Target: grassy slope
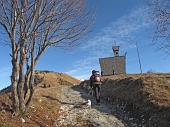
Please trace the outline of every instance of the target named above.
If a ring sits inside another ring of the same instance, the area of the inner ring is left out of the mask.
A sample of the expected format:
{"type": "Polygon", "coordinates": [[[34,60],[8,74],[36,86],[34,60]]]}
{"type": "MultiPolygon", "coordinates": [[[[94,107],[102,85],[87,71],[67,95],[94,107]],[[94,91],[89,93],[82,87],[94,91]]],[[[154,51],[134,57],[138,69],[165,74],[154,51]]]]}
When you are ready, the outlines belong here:
{"type": "MultiPolygon", "coordinates": [[[[125,75],[107,76],[103,77],[104,81],[101,91],[101,95],[105,100],[109,100],[110,104],[117,103],[121,104],[126,105],[126,110],[130,111],[132,116],[139,117],[142,115],[144,115],[146,122],[147,120],[147,125],[150,127],[155,126],[152,124],[156,123],[160,127],[166,127],[170,126],[170,74],[138,74],[134,75],[125,75]]],[[[86,88],[89,82],[90,81],[84,81],[87,83],[82,83],[86,88]]]]}
{"type": "Polygon", "coordinates": [[[148,102],[160,106],[169,107],[170,105],[170,75],[165,75],[149,74],[145,74],[143,75],[131,75],[112,77],[103,77],[106,79],[103,88],[104,88],[102,94],[104,96],[111,96],[114,98],[118,97],[126,101],[126,100],[131,102],[136,103],[137,106],[141,106],[141,107],[147,103],[148,102]]]}
{"type": "MultiPolygon", "coordinates": [[[[109,102],[112,103],[116,102],[117,103],[123,103],[127,104],[126,109],[131,111],[132,115],[136,115],[136,117],[141,116],[141,114],[144,114],[146,120],[148,120],[147,126],[152,127],[152,123],[157,122],[159,127],[169,127],[170,115],[170,74],[144,74],[142,75],[126,75],[110,76],[104,77],[104,82],[102,86],[102,90],[101,95],[106,101],[109,97],[109,102]],[[151,119],[151,122],[148,121],[151,119]]],[[[48,72],[41,72],[36,75],[38,79],[43,77],[44,80],[38,86],[36,90],[35,95],[33,99],[33,107],[31,107],[29,111],[24,118],[29,122],[25,124],[27,127],[44,126],[44,122],[45,123],[51,126],[55,121],[60,114],[59,109],[60,102],[55,99],[60,98],[61,94],[61,87],[63,87],[58,84],[69,85],[80,84],[80,81],[62,73],[48,72]],[[49,96],[54,98],[48,98],[49,96]]],[[[21,120],[16,118],[12,118],[11,113],[10,107],[11,103],[9,96],[11,92],[1,92],[0,97],[0,127],[4,124],[7,127],[17,127],[21,126],[21,120]]],[[[88,83],[86,80],[84,87],[86,87],[88,83]]]]}
{"type": "MultiPolygon", "coordinates": [[[[80,81],[66,74],[44,71],[46,72],[39,72],[36,74],[36,78],[40,80],[43,76],[43,81],[37,85],[36,89],[35,94],[33,98],[33,102],[31,107],[29,111],[24,117],[24,119],[28,122],[24,124],[24,126],[29,127],[34,127],[38,126],[45,127],[45,124],[47,124],[51,127],[52,127],[55,122],[60,114],[59,110],[60,106],[60,102],[55,98],[61,98],[61,84],[64,85],[73,85],[78,84],[81,82],[80,81]],[[49,97],[53,97],[54,98],[49,98],[49,97]]],[[[19,118],[12,117],[10,94],[9,88],[7,88],[7,89],[0,93],[0,127],[18,127],[22,126],[21,121],[19,118]]]]}

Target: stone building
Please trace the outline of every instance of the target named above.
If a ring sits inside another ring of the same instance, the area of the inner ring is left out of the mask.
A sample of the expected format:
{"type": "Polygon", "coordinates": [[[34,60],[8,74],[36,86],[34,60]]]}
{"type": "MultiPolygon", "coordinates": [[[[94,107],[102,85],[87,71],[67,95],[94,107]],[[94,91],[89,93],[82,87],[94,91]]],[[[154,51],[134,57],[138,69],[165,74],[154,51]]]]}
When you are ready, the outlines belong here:
{"type": "Polygon", "coordinates": [[[126,58],[125,54],[124,56],[119,56],[119,46],[113,46],[112,48],[114,53],[114,57],[99,58],[99,61],[101,69],[101,74],[104,75],[110,75],[121,74],[125,74],[126,72],[126,58]]]}

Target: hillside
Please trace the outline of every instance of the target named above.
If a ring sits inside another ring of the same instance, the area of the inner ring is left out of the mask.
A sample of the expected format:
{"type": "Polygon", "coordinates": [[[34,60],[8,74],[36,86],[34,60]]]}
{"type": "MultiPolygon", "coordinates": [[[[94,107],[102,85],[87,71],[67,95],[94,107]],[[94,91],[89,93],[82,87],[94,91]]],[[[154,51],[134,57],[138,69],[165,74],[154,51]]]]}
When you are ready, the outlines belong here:
{"type": "Polygon", "coordinates": [[[36,74],[35,82],[38,82],[38,86],[43,87],[50,87],[48,86],[54,87],[60,84],[60,85],[64,84],[62,85],[75,85],[80,84],[81,81],[66,74],[62,73],[53,72],[49,71],[37,71],[36,74]],[[41,80],[42,78],[43,82],[39,81],[40,80],[41,80]]]}
{"type": "Polygon", "coordinates": [[[0,127],[113,127],[111,126],[120,127],[125,127],[121,120],[111,114],[111,110],[104,103],[99,106],[96,106],[94,97],[93,97],[84,91],[79,84],[80,81],[68,75],[62,73],[58,73],[46,71],[37,71],[35,77],[35,85],[36,87],[35,92],[31,106],[28,112],[24,116],[20,117],[13,117],[12,115],[10,95],[10,87],[5,89],[0,92],[0,127]],[[91,99],[92,105],[90,108],[87,104],[87,99],[91,99]],[[22,122],[24,118],[25,122],[22,122]]]}
{"type": "Polygon", "coordinates": [[[142,74],[107,76],[103,77],[103,83],[101,89],[101,105],[97,107],[94,97],[88,94],[89,85],[89,81],[80,82],[80,81],[66,74],[46,71],[37,71],[35,78],[35,84],[36,88],[31,107],[27,114],[23,117],[26,122],[24,123],[21,122],[21,118],[12,117],[11,103],[10,96],[10,87],[5,89],[0,92],[0,127],[114,127],[170,127],[170,74],[142,74]],[[88,108],[81,105],[88,100],[89,98],[92,102],[92,107],[88,108]]]}
{"type": "MultiPolygon", "coordinates": [[[[51,127],[53,127],[53,125],[52,125],[57,119],[60,115],[59,111],[60,109],[60,102],[51,100],[52,97],[57,98],[61,98],[62,94],[61,89],[62,89],[62,85],[68,85],[72,86],[76,85],[80,83],[80,81],[66,74],[46,71],[38,71],[37,73],[36,71],[36,76],[35,80],[37,86],[36,87],[32,105],[29,111],[24,117],[24,118],[27,122],[25,124],[26,127],[44,127],[47,125],[51,127]]],[[[10,96],[10,87],[7,88],[1,91],[0,96],[0,127],[19,127],[23,126],[20,118],[18,118],[12,117],[11,103],[10,96]]]]}
{"type": "MultiPolygon", "coordinates": [[[[101,90],[101,96],[113,107],[117,106],[117,109],[112,109],[114,110],[116,114],[122,115],[123,119],[127,122],[127,118],[124,116],[131,117],[132,117],[132,120],[137,121],[134,123],[138,123],[143,122],[143,125],[149,127],[169,127],[170,125],[170,74],[141,74],[143,75],[138,74],[134,75],[124,75],[108,76],[102,77],[104,81],[101,90]]],[[[81,84],[84,88],[88,89],[88,80],[81,84]]]]}

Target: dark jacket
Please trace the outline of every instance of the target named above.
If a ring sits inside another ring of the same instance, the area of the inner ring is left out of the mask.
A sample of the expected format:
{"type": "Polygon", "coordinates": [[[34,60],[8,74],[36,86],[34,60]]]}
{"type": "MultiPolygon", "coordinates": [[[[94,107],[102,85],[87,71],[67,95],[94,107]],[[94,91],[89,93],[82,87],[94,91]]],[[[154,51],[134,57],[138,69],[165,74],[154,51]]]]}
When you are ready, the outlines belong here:
{"type": "MultiPolygon", "coordinates": [[[[93,85],[97,84],[97,85],[101,84],[101,80],[99,83],[99,81],[95,81],[95,75],[91,75],[90,80],[90,86],[93,87],[93,85]]],[[[101,79],[101,78],[100,77],[100,79],[101,79]]]]}

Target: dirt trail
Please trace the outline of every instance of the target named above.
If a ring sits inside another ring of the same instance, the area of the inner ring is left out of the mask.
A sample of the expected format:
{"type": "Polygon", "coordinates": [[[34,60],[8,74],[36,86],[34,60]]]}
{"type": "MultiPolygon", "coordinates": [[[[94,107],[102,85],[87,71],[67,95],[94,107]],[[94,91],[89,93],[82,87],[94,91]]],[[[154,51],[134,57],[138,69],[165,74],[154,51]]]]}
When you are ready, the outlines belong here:
{"type": "Polygon", "coordinates": [[[71,86],[62,86],[61,90],[62,96],[61,94],[60,104],[61,102],[60,113],[62,114],[56,122],[56,126],[59,126],[64,125],[66,126],[70,125],[76,127],[82,126],[79,121],[89,121],[91,124],[88,126],[99,127],[125,127],[125,125],[119,120],[115,117],[116,116],[111,115],[111,110],[103,103],[99,104],[101,105],[96,105],[95,102],[94,98],[90,95],[89,95],[83,90],[78,86],[73,87],[71,86]],[[86,101],[89,99],[92,101],[92,107],[90,108],[84,105],[85,106],[81,106],[81,104],[86,101]]]}

